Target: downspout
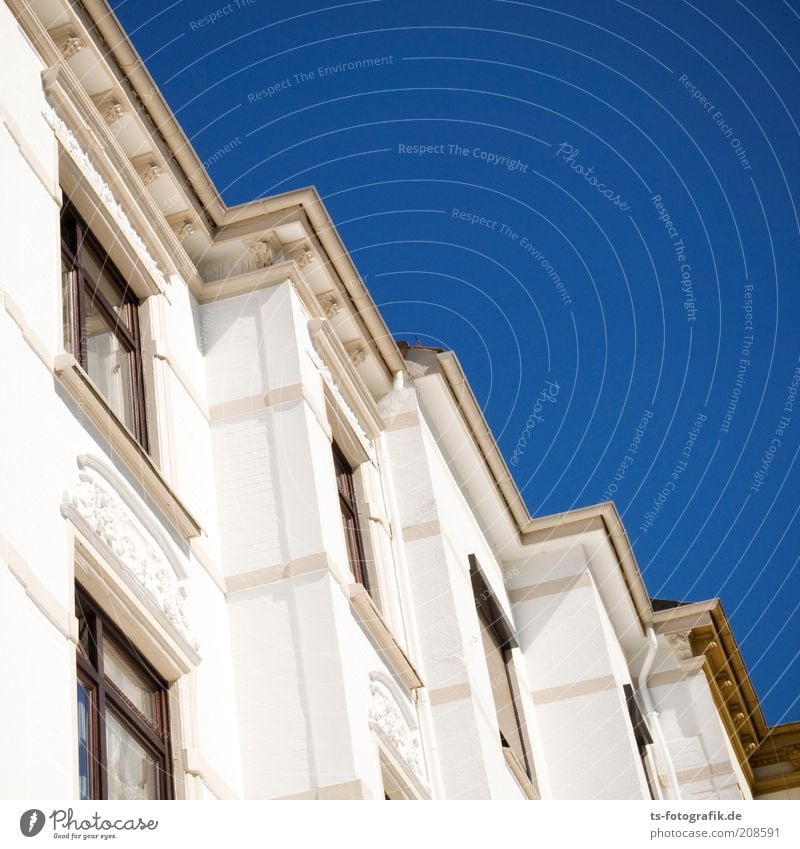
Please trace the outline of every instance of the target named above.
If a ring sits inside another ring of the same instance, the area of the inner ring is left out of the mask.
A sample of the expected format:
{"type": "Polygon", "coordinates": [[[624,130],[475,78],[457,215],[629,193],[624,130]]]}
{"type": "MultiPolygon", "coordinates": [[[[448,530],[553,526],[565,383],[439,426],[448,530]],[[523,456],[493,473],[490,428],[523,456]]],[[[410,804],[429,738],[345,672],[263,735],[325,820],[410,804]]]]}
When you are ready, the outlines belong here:
{"type": "MultiPolygon", "coordinates": [[[[378,453],[381,469],[380,480],[388,510],[392,532],[390,539],[396,562],[396,569],[401,597],[401,610],[406,626],[405,631],[409,649],[414,660],[421,657],[421,650],[417,637],[417,631],[404,547],[397,537],[401,527],[394,485],[384,433],[378,436],[378,453]]],[[[430,772],[431,790],[433,799],[444,799],[443,782],[440,771],[438,747],[431,717],[431,706],[427,688],[423,687],[415,691],[418,705],[418,712],[423,730],[423,738],[427,751],[426,761],[430,772]]],[[[394,391],[401,391],[404,387],[404,375],[399,370],[394,377],[394,391]]]]}
{"type": "MultiPolygon", "coordinates": [[[[676,800],[681,798],[677,777],[659,719],[647,683],[657,650],[657,639],[653,626],[647,625],[648,651],[638,679],[639,691],[645,707],[648,727],[654,740],[654,746],[660,759],[666,768],[671,798],[676,800]]],[[[659,785],[657,791],[661,798],[664,798],[659,785]]],[[[655,771],[657,785],[659,784],[657,767],[655,771]]]]}

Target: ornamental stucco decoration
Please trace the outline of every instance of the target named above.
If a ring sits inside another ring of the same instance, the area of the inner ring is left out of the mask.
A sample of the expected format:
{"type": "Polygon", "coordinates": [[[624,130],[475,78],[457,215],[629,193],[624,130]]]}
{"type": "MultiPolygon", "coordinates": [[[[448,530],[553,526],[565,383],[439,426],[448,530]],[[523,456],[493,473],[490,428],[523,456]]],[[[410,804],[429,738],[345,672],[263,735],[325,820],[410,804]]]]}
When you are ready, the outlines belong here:
{"type": "Polygon", "coordinates": [[[796,745],[792,746],[788,746],[781,749],[781,756],[785,758],[786,761],[790,763],[795,770],[800,770],[800,745],[796,745]]]}
{"type": "Polygon", "coordinates": [[[66,37],[61,45],[62,54],[67,60],[82,50],[85,45],[80,37],[71,34],[66,37]]]}
{"type": "Polygon", "coordinates": [[[295,261],[300,268],[306,268],[314,259],[314,252],[306,245],[305,245],[293,250],[287,254],[287,258],[295,261]]]}
{"type": "Polygon", "coordinates": [[[95,458],[83,456],[78,459],[80,469],[77,484],[65,494],[61,513],[72,518],[96,544],[99,540],[98,549],[112,555],[117,572],[123,572],[135,579],[135,583],[187,644],[196,652],[198,648],[187,619],[184,607],[187,593],[182,579],[186,577],[185,571],[169,548],[169,544],[146,515],[143,507],[132,509],[134,495],[121,489],[125,485],[113,479],[116,474],[95,458]]]}
{"type": "Polygon", "coordinates": [[[163,172],[161,166],[154,162],[148,162],[139,172],[145,186],[151,185],[163,172]]]}
{"type": "Polygon", "coordinates": [[[103,110],[103,116],[108,124],[112,124],[125,118],[126,113],[122,104],[115,100],[110,100],[105,106],[103,110]]]}
{"type": "Polygon", "coordinates": [[[181,243],[194,233],[194,225],[188,220],[184,220],[176,227],[175,232],[176,236],[181,243]]]}
{"type": "Polygon", "coordinates": [[[318,299],[320,306],[327,318],[332,318],[336,316],[341,309],[341,304],[335,293],[332,290],[319,295],[318,299]]]}
{"type": "Polygon", "coordinates": [[[65,59],[69,59],[78,53],[86,46],[83,40],[72,23],[67,23],[50,30],[49,33],[55,44],[60,50],[65,59]]]}
{"type": "Polygon", "coordinates": [[[385,674],[373,671],[370,675],[370,696],[369,719],[370,725],[390,747],[414,778],[427,790],[428,780],[423,759],[419,728],[412,709],[407,705],[402,703],[403,696],[396,692],[396,686],[385,674]]]}
{"type": "Polygon", "coordinates": [[[267,268],[274,264],[276,259],[275,252],[273,248],[268,241],[262,240],[253,242],[248,248],[255,261],[257,270],[267,268]]]}
{"type": "Polygon", "coordinates": [[[692,659],[693,654],[690,642],[691,631],[681,631],[667,634],[667,640],[680,661],[692,659]]]}
{"type": "Polygon", "coordinates": [[[368,356],[368,349],[365,343],[360,340],[356,340],[345,345],[345,348],[353,365],[357,367],[365,362],[368,356]]]}
{"type": "Polygon", "coordinates": [[[368,454],[372,457],[371,443],[369,437],[362,427],[355,413],[350,406],[339,388],[330,371],[313,347],[308,350],[309,356],[325,382],[329,387],[345,417],[362,443],[368,454]]]}
{"type": "Polygon", "coordinates": [[[149,251],[143,239],[134,228],[129,218],[100,173],[96,169],[89,156],[73,133],[52,107],[47,106],[42,113],[47,123],[51,128],[60,142],[78,165],[86,178],[109,210],[120,230],[135,247],[145,267],[162,289],[168,289],[168,281],[149,251]]]}

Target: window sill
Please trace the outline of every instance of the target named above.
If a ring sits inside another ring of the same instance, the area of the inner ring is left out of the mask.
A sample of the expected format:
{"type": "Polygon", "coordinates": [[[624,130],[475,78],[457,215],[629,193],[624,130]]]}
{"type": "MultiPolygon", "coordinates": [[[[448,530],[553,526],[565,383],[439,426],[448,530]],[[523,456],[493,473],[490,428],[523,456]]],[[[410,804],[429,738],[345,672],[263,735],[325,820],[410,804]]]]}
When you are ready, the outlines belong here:
{"type": "Polygon", "coordinates": [[[530,800],[538,800],[541,798],[527,773],[524,765],[514,751],[509,746],[503,746],[502,748],[506,763],[525,796],[530,800]]]}
{"type": "Polygon", "coordinates": [[[359,622],[367,633],[373,640],[381,656],[409,690],[421,688],[424,684],[404,650],[392,633],[389,627],[364,586],[359,583],[352,583],[347,586],[348,598],[359,622]]]}
{"type": "Polygon", "coordinates": [[[55,356],[54,371],[57,378],[77,403],[80,409],[108,442],[111,448],[123,461],[137,482],[141,484],[148,506],[153,507],[171,524],[181,537],[187,541],[202,534],[202,527],[176,495],[148,455],[110,407],[101,393],[74,357],[65,353],[55,356]]]}

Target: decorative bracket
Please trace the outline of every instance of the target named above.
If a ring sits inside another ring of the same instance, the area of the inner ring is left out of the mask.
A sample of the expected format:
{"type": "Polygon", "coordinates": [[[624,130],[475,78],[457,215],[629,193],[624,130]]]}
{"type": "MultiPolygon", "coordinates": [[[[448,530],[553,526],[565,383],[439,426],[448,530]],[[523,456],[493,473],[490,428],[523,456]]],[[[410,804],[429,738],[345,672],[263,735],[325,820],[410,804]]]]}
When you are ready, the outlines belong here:
{"type": "Polygon", "coordinates": [[[50,36],[63,55],[65,59],[69,59],[76,54],[86,46],[83,40],[77,32],[75,26],[70,23],[59,26],[48,32],[50,36]]]}

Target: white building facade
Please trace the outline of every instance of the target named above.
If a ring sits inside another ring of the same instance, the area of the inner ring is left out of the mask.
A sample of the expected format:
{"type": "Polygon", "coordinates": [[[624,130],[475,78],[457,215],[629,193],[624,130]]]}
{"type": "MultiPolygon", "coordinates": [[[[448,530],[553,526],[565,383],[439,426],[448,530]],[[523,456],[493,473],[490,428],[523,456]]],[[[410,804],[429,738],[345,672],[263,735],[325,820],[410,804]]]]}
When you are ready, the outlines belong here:
{"type": "Polygon", "coordinates": [[[800,724],[767,727],[721,604],[653,602],[647,595],[627,536],[612,503],[531,519],[453,352],[395,344],[313,188],[227,209],[104,0],[5,0],[0,5],[2,224],[0,351],[2,478],[0,493],[0,618],[5,636],[2,756],[0,795],[5,798],[352,799],[672,799],[800,798],[800,724]]]}

